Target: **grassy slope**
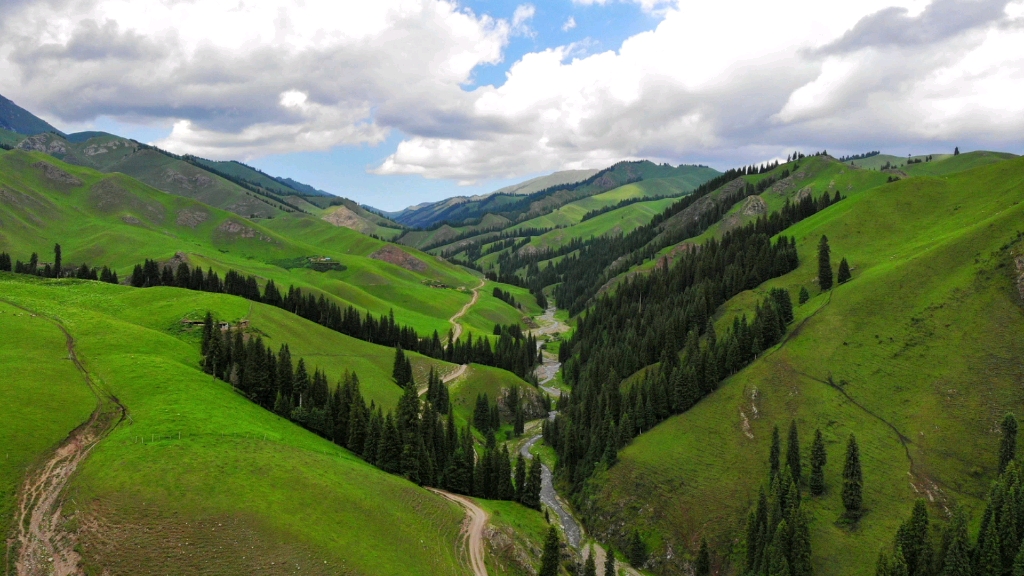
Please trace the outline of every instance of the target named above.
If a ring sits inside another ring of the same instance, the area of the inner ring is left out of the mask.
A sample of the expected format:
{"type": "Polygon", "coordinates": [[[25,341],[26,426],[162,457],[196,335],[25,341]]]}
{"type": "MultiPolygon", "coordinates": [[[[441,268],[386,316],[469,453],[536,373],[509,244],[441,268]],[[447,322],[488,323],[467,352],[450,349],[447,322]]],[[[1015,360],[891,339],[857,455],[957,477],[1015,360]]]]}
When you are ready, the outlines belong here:
{"type": "Polygon", "coordinates": [[[0,333],[3,337],[0,347],[0,364],[4,369],[3,383],[0,387],[0,402],[4,406],[5,416],[0,422],[0,445],[3,451],[0,461],[0,534],[7,534],[13,517],[17,493],[26,470],[39,462],[42,455],[54,447],[82,422],[86,421],[96,404],[96,399],[68,358],[65,337],[58,327],[43,317],[37,316],[0,301],[0,333]]]}
{"type": "MultiPolygon", "coordinates": [[[[465,573],[456,555],[462,510],[398,478],[376,470],[345,451],[251,404],[223,383],[213,381],[196,369],[198,358],[195,335],[141,325],[132,319],[166,317],[166,297],[157,290],[139,290],[74,281],[41,281],[2,275],[5,296],[31,309],[59,318],[76,337],[78,350],[89,371],[127,406],[133,418],[113,432],[91,455],[71,484],[66,512],[74,516],[73,526],[81,528],[86,565],[103,566],[115,573],[182,571],[189,573],[290,573],[298,567],[312,573],[336,573],[342,569],[375,574],[465,573]],[[153,314],[141,300],[149,300],[153,314]]],[[[249,303],[227,302],[226,316],[249,303]]]]}
{"type": "Polygon", "coordinates": [[[447,319],[469,300],[468,293],[427,287],[428,280],[454,287],[475,285],[474,277],[465,271],[408,248],[400,248],[424,264],[420,272],[368,257],[387,244],[312,218],[277,218],[256,224],[185,198],[162,193],[122,175],[107,175],[61,163],[42,155],[15,151],[0,154],[0,185],[9,197],[0,207],[0,248],[25,261],[31,251],[38,251],[45,262],[54,242],[63,243],[65,263],[110,264],[124,277],[134,264],[147,258],[168,259],[178,252],[186,253],[193,262],[216,268],[222,273],[231,268],[274,280],[284,286],[316,287],[342,302],[383,315],[393,308],[399,321],[415,326],[420,332],[448,331],[447,319]],[[327,255],[347,266],[347,270],[323,274],[299,267],[304,256],[327,255]],[[83,182],[83,186],[67,186],[46,178],[41,169],[32,166],[41,161],[53,164],[83,182]],[[196,215],[203,221],[187,221],[196,215]]]}
{"type": "MultiPolygon", "coordinates": [[[[1024,160],[1013,160],[944,178],[916,178],[862,192],[786,231],[798,239],[801,268],[758,289],[783,286],[795,294],[801,285],[813,288],[818,237],[829,235],[835,261],[846,255],[854,269],[854,281],[797,309],[797,320],[788,341],[740,373],[688,413],[673,418],[643,436],[621,453],[621,463],[599,478],[597,492],[608,505],[595,509],[603,528],[626,519],[634,522],[637,507],[653,505],[640,521],[654,544],[671,543],[678,554],[698,533],[707,533],[722,551],[737,536],[765,471],[771,424],[798,420],[806,456],[814,428],[822,428],[829,445],[828,496],[809,501],[817,574],[871,574],[878,549],[888,542],[920,491],[931,490],[939,501],[964,503],[975,510],[995,472],[998,419],[1024,399],[1017,383],[1023,373],[1017,361],[1024,349],[1016,335],[1024,328],[1009,257],[999,248],[1016,237],[1024,211],[1024,160]],[[854,531],[840,526],[839,485],[845,439],[852,431],[857,434],[864,462],[866,515],[854,531]],[[824,383],[830,375],[860,407],[824,383]],[[743,435],[742,418],[751,418],[753,440],[743,435]],[[908,439],[907,453],[886,421],[908,439]]],[[[731,310],[749,309],[755,298],[747,292],[730,303],[731,310]]]]}

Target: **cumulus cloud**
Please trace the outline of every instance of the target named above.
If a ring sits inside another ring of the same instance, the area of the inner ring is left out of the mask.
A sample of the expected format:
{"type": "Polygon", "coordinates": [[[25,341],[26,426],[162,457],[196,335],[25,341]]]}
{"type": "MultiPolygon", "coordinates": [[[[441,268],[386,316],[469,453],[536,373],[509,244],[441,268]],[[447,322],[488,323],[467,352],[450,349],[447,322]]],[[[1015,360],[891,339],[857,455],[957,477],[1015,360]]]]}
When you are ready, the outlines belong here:
{"type": "Polygon", "coordinates": [[[570,16],[563,24],[561,28],[563,32],[567,32],[575,28],[577,24],[574,17],[570,16]]]}
{"type": "MultiPolygon", "coordinates": [[[[659,22],[654,29],[634,35],[613,50],[592,52],[593,44],[554,46],[520,56],[498,85],[474,85],[474,71],[500,62],[512,36],[531,36],[536,7],[524,3],[504,19],[475,13],[447,0],[381,0],[370,3],[306,0],[301,6],[287,0],[13,0],[0,15],[0,92],[63,121],[87,121],[101,114],[162,122],[174,128],[160,146],[217,158],[236,158],[382,142],[395,130],[403,138],[385,161],[370,169],[377,174],[413,174],[467,183],[558,169],[605,166],[618,160],[643,157],[673,162],[698,160],[726,165],[785,155],[794,149],[860,150],[914,143],[977,142],[994,147],[1017,140],[1024,125],[1024,38],[1024,0],[866,0],[852,4],[793,0],[783,11],[768,3],[638,1],[659,22]]],[[[580,4],[602,4],[608,0],[575,0],[580,4]]]]}

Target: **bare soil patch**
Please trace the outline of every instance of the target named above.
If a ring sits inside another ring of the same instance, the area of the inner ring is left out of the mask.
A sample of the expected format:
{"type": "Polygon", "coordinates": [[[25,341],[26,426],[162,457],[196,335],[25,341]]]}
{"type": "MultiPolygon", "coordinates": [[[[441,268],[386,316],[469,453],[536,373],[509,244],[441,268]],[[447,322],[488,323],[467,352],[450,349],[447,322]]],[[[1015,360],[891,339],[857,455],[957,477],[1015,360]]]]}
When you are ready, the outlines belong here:
{"type": "Polygon", "coordinates": [[[378,260],[387,262],[415,272],[424,272],[429,268],[425,263],[404,251],[394,244],[388,244],[373,253],[368,257],[378,260]]]}

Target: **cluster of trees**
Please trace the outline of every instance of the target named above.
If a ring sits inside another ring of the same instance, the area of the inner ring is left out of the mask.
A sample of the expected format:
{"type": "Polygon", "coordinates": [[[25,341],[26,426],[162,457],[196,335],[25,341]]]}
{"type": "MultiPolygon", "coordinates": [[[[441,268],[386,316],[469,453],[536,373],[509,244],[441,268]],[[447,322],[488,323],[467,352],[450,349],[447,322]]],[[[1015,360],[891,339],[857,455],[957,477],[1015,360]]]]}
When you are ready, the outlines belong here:
{"type": "MultiPolygon", "coordinates": [[[[831,261],[831,250],[826,236],[822,235],[818,247],[818,281],[820,290],[823,292],[830,290],[833,286],[833,275],[831,261]]],[[[844,256],[841,260],[836,278],[839,284],[843,284],[849,281],[852,277],[849,265],[847,260],[844,256]]],[[[801,305],[805,302],[809,295],[805,299],[803,291],[801,293],[801,305]]]]}
{"type": "Polygon", "coordinates": [[[493,436],[478,459],[470,427],[457,427],[446,392],[442,394],[436,388],[445,386],[431,373],[426,402],[420,399],[414,379],[402,372],[403,394],[395,411],[386,413],[372,402],[367,404],[360,391],[358,375],[347,372],[332,393],[325,373],[316,368],[311,375],[303,359],[294,363],[286,343],[276,354],[264,345],[261,338],[247,336],[239,328],[223,329],[209,312],[204,319],[201,346],[203,371],[231,384],[252,401],[353,452],[384,471],[402,476],[419,484],[482,497],[515,500],[539,509],[540,474],[539,463],[527,473],[524,460],[517,461],[515,478],[507,448],[495,450],[493,436]],[[449,404],[447,414],[437,411],[443,404],[449,404]]]}
{"type": "Polygon", "coordinates": [[[443,345],[436,330],[430,338],[419,336],[413,327],[400,325],[395,321],[393,312],[376,318],[368,311],[363,316],[352,306],[343,309],[336,303],[330,301],[322,294],[317,297],[291,285],[284,294],[271,279],[267,281],[262,291],[256,277],[243,275],[230,269],[222,280],[211,268],[205,275],[199,266],[192,268],[185,262],[179,263],[176,268],[147,259],[144,264],[135,266],[131,278],[131,284],[137,287],[168,286],[234,295],[278,307],[335,331],[372,343],[421,353],[430,357],[461,364],[472,362],[507,369],[524,378],[529,377],[538,360],[536,339],[532,336],[503,331],[493,349],[488,338],[481,338],[474,343],[470,333],[466,342],[460,340],[453,342],[450,333],[447,346],[443,345]]]}
{"type": "Polygon", "coordinates": [[[880,154],[880,151],[873,151],[865,153],[840,157],[839,160],[841,162],[848,162],[858,160],[866,159],[880,154]]]}
{"type": "MultiPolygon", "coordinates": [[[[488,436],[496,434],[501,426],[500,412],[497,403],[491,404],[487,394],[483,393],[477,396],[473,413],[473,426],[484,435],[488,436]]],[[[514,387],[509,389],[506,403],[513,415],[513,435],[518,436],[523,434],[525,426],[525,412],[523,408],[519,389],[514,387]]]]}
{"type": "Polygon", "coordinates": [[[969,533],[970,523],[964,510],[958,506],[953,512],[952,521],[942,528],[938,539],[933,538],[927,504],[923,499],[915,503],[910,517],[898,529],[891,545],[881,550],[876,567],[876,576],[1016,576],[1024,574],[1024,547],[1021,540],[1024,535],[1024,471],[1015,459],[1017,430],[1017,420],[1009,413],[1003,420],[998,479],[992,485],[976,538],[972,539],[969,533]]]}
{"type": "Polygon", "coordinates": [[[544,438],[559,454],[558,474],[567,480],[573,495],[581,493],[585,482],[600,464],[610,467],[617,461],[617,452],[635,437],[672,415],[684,412],[716,388],[719,381],[738,370],[763,350],[777,343],[785,332],[786,324],[793,319],[787,290],[779,290],[769,295],[758,307],[752,323],[744,317],[735,321],[731,330],[719,339],[706,315],[701,319],[700,310],[706,310],[706,290],[686,290],[677,310],[674,297],[651,303],[658,313],[669,319],[650,335],[641,328],[650,319],[646,310],[641,314],[636,304],[620,303],[640,317],[629,321],[618,317],[606,306],[598,305],[584,323],[601,314],[611,331],[594,331],[587,334],[616,335],[603,342],[590,338],[573,340],[573,346],[582,348],[567,365],[564,373],[572,383],[572,393],[559,400],[560,413],[552,423],[543,424],[544,438]],[[660,364],[646,372],[646,376],[621,393],[619,374],[632,374],[634,362],[654,363],[635,358],[644,353],[643,345],[651,346],[650,354],[660,354],[660,364]],[[682,359],[675,343],[674,324],[684,328],[682,359]],[[636,333],[637,345],[629,334],[636,333]]]}
{"type": "Polygon", "coordinates": [[[751,576],[811,576],[813,572],[811,561],[811,544],[808,520],[802,509],[801,481],[802,477],[799,444],[796,427],[794,422],[791,426],[785,459],[781,459],[781,450],[778,426],[774,428],[769,460],[769,476],[766,489],[761,487],[756,507],[748,516],[746,532],[746,575],[751,576]]]}
{"type": "Polygon", "coordinates": [[[86,280],[98,280],[106,283],[119,284],[118,274],[105,266],[101,269],[94,267],[90,268],[87,264],[83,263],[76,268],[69,268],[64,266],[62,260],[62,250],[60,244],[55,244],[54,251],[54,263],[47,263],[40,267],[38,254],[33,252],[25,264],[19,260],[12,262],[11,256],[5,252],[0,252],[0,271],[11,272],[53,278],[71,277],[86,280]]]}
{"type": "Polygon", "coordinates": [[[609,212],[640,202],[648,202],[673,197],[671,196],[657,195],[659,196],[639,196],[622,200],[617,203],[589,211],[581,218],[580,222],[586,221],[603,214],[609,212]]]}
{"type": "Polygon", "coordinates": [[[517,302],[511,292],[503,290],[496,286],[493,290],[492,295],[496,298],[503,301],[512,306],[521,309],[521,305],[517,302]]]}

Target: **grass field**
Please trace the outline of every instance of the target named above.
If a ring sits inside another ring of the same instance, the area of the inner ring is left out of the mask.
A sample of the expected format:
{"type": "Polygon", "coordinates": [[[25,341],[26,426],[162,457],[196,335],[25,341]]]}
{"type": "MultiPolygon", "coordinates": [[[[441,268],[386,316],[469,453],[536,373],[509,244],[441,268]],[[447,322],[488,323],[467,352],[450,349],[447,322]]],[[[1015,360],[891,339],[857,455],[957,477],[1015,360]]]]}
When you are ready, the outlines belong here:
{"type": "MultiPolygon", "coordinates": [[[[315,574],[335,574],[342,571],[388,574],[463,574],[465,569],[457,556],[459,527],[463,514],[459,508],[396,477],[380,472],[347,452],[246,401],[229,386],[200,372],[195,338],[173,321],[179,306],[189,306],[155,289],[139,290],[72,280],[46,281],[0,273],[5,298],[41,314],[59,319],[75,337],[79,354],[93,378],[127,405],[131,418],[95,449],[72,482],[65,511],[80,534],[85,566],[102,566],[114,573],[291,573],[296,569],[315,574]]],[[[36,426],[38,434],[17,456],[22,464],[34,459],[86,416],[95,403],[84,384],[70,395],[43,387],[43,393],[67,396],[56,413],[51,406],[24,400],[22,412],[29,421],[38,421],[43,408],[51,419],[36,426]]],[[[63,338],[52,324],[13,316],[6,305],[0,315],[5,327],[40,345],[37,361],[51,366],[63,353],[63,338]]],[[[223,318],[243,313],[250,304],[237,298],[213,296],[224,300],[223,318]]],[[[47,365],[40,370],[66,388],[80,382],[72,373],[53,372],[47,365]]],[[[3,394],[32,394],[40,384],[35,377],[13,382],[16,388],[3,394]]],[[[3,356],[25,352],[19,341],[5,340],[0,346],[3,356]]],[[[5,467],[4,482],[9,484],[13,474],[5,467]]]]}
{"type": "Polygon", "coordinates": [[[519,504],[505,501],[474,499],[477,504],[489,514],[491,524],[501,537],[489,539],[485,558],[489,574],[495,574],[501,576],[532,576],[538,566],[548,529],[548,525],[542,513],[525,507],[519,504]],[[532,569],[525,569],[524,564],[530,564],[532,569]]]}
{"type": "Polygon", "coordinates": [[[57,326],[44,317],[35,315],[5,303],[5,293],[0,298],[0,333],[3,337],[0,347],[0,364],[3,368],[3,380],[0,384],[0,402],[4,406],[5,416],[0,423],[0,533],[8,534],[17,501],[17,493],[27,469],[39,463],[42,457],[89,417],[96,405],[97,400],[69,359],[64,335],[57,326]]]}
{"type": "Polygon", "coordinates": [[[313,218],[281,217],[254,223],[185,198],[163,193],[122,175],[105,175],[89,169],[69,166],[41,154],[16,151],[0,153],[0,181],[5,201],[0,206],[0,250],[9,252],[15,259],[27,260],[30,252],[39,252],[43,261],[49,260],[54,242],[62,244],[66,264],[112,265],[124,279],[133,265],[147,258],[166,260],[180,253],[193,262],[223,272],[233,269],[274,281],[280,286],[294,285],[331,296],[343,304],[380,314],[394,310],[398,322],[414,326],[420,333],[447,332],[449,318],[471,299],[469,293],[456,288],[475,286],[474,275],[413,249],[388,244],[313,218]],[[302,266],[307,257],[328,256],[346,267],[340,272],[318,273],[302,266]]]}
{"type": "MultiPolygon", "coordinates": [[[[913,178],[867,190],[785,231],[798,239],[801,268],[758,289],[758,293],[779,285],[794,294],[804,285],[815,295],[816,243],[823,233],[830,238],[834,263],[846,256],[852,265],[854,280],[797,308],[797,318],[786,341],[736,376],[686,414],[671,419],[635,440],[621,455],[620,463],[598,477],[587,512],[604,532],[612,526],[638,525],[658,551],[685,549],[705,533],[723,553],[731,548],[765,473],[771,426],[797,419],[806,456],[815,427],[823,430],[829,447],[826,497],[807,500],[818,574],[871,574],[878,550],[889,541],[917,497],[934,497],[933,512],[941,517],[944,505],[962,503],[975,513],[995,473],[998,419],[1024,401],[1019,385],[1023,347],[1016,335],[1024,329],[1011,253],[1001,248],[1018,240],[1024,200],[1024,161],[1017,159],[939,178],[913,178]],[[838,522],[842,507],[838,496],[844,439],[855,431],[864,461],[866,516],[853,528],[838,522]],[[751,438],[744,433],[743,421],[749,419],[751,438]]],[[[749,313],[756,296],[745,292],[728,304],[723,314],[749,313]]]]}

